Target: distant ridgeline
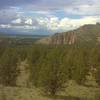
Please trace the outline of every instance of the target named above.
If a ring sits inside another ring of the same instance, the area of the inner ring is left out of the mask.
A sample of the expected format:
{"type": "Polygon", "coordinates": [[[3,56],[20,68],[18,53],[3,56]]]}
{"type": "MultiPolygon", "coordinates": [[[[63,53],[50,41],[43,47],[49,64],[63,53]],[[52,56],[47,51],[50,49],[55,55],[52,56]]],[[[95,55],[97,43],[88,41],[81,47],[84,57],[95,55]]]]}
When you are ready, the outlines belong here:
{"type": "Polygon", "coordinates": [[[99,43],[100,41],[100,23],[95,23],[97,24],[89,24],[82,26],[77,29],[70,31],[61,33],[57,33],[51,36],[41,39],[35,43],[44,44],[70,44],[81,43],[85,42],[89,43],[87,42],[99,43]]]}

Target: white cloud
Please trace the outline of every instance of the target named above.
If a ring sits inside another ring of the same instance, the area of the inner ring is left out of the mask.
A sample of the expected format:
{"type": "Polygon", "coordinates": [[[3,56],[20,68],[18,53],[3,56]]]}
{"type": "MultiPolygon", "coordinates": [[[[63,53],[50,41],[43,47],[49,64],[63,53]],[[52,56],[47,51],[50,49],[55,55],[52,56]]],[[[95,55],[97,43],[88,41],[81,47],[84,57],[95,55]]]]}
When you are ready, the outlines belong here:
{"type": "Polygon", "coordinates": [[[59,21],[58,17],[53,17],[49,18],[41,18],[37,19],[38,24],[42,27],[44,27],[50,30],[57,30],[57,27],[59,23],[59,21]]]}
{"type": "Polygon", "coordinates": [[[0,28],[10,28],[14,29],[12,28],[16,29],[29,30],[33,29],[34,30],[39,29],[43,29],[55,32],[67,31],[70,30],[75,29],[83,25],[88,24],[95,24],[96,22],[100,22],[100,17],[98,16],[87,16],[77,19],[72,19],[67,17],[59,19],[60,18],[56,17],[52,16],[54,17],[42,17],[34,19],[28,18],[26,20],[22,21],[20,18],[13,21],[13,23],[9,24],[2,24],[1,23],[0,28]],[[33,24],[33,21],[36,21],[37,24],[33,24]]]}
{"type": "Polygon", "coordinates": [[[0,27],[1,28],[8,29],[6,28],[13,29],[22,29],[24,31],[25,30],[29,30],[34,29],[34,30],[39,28],[35,26],[26,25],[20,26],[15,26],[10,24],[6,24],[5,26],[5,24],[1,24],[0,27]]]}
{"type": "Polygon", "coordinates": [[[78,19],[73,19],[65,17],[65,18],[60,19],[56,17],[48,18],[43,18],[37,19],[38,22],[41,27],[44,27],[48,29],[49,30],[55,31],[59,31],[60,30],[65,31],[77,28],[80,26],[84,25],[85,24],[95,24],[96,22],[100,22],[100,17],[96,16],[88,16],[90,17],[85,17],[78,19]]]}
{"type": "Polygon", "coordinates": [[[35,26],[31,26],[25,25],[24,28],[29,30],[30,29],[34,29],[35,30],[39,28],[35,26]]]}
{"type": "Polygon", "coordinates": [[[13,24],[19,24],[23,21],[19,18],[17,19],[12,21],[13,24]]]}
{"type": "Polygon", "coordinates": [[[11,28],[11,25],[10,24],[6,24],[5,26],[5,24],[1,24],[0,27],[1,28],[11,28]]]}
{"type": "Polygon", "coordinates": [[[73,29],[83,25],[86,24],[95,24],[96,22],[100,22],[100,17],[97,17],[92,16],[88,17],[84,17],[79,19],[73,19],[67,18],[61,19],[59,25],[58,24],[59,28],[65,29],[69,29],[67,30],[72,29],[73,29]]]}
{"type": "Polygon", "coordinates": [[[16,19],[10,22],[13,24],[17,26],[32,25],[33,24],[33,20],[30,18],[22,18],[24,19],[19,18],[17,19],[16,19]]]}
{"type": "Polygon", "coordinates": [[[38,28],[34,26],[24,25],[22,26],[12,26],[12,28],[17,29],[23,29],[21,31],[34,29],[34,30],[38,28]]]}
{"type": "Polygon", "coordinates": [[[49,14],[49,11],[44,11],[38,10],[40,11],[30,11],[30,13],[37,14],[42,14],[44,15],[47,14],[45,15],[49,14]]]}
{"type": "Polygon", "coordinates": [[[31,18],[27,18],[29,19],[26,19],[25,24],[27,24],[32,25],[32,21],[33,22],[31,18]]]}

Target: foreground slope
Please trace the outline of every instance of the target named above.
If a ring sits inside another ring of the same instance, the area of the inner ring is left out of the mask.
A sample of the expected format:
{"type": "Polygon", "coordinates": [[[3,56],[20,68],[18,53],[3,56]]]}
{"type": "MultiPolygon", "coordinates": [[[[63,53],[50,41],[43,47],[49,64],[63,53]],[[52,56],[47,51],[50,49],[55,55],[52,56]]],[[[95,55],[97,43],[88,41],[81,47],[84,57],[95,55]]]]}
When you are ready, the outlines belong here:
{"type": "Polygon", "coordinates": [[[64,92],[58,94],[54,97],[53,97],[46,95],[41,94],[41,93],[38,89],[33,87],[33,88],[17,87],[1,87],[0,85],[0,100],[100,100],[100,99],[97,98],[96,95],[99,94],[100,88],[90,87],[86,87],[78,85],[73,82],[71,83],[70,83],[64,92]]]}

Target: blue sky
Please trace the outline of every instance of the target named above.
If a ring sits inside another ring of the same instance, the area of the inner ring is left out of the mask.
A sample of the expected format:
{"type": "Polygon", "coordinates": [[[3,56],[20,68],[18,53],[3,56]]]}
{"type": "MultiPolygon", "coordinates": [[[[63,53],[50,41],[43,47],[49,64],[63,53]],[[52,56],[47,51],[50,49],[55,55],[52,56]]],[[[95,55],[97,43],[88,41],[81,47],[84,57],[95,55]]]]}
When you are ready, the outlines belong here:
{"type": "Polygon", "coordinates": [[[53,34],[57,32],[67,31],[70,30],[75,29],[85,24],[95,24],[96,22],[100,22],[100,0],[1,0],[0,3],[0,32],[9,33],[28,34],[53,34]]]}

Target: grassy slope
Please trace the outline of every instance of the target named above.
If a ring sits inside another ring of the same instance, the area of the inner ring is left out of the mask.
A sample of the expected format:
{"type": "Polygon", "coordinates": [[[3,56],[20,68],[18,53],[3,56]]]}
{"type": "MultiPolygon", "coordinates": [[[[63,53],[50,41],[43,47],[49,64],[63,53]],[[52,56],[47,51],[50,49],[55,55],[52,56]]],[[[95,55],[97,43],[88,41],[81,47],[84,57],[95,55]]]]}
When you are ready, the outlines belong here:
{"type": "Polygon", "coordinates": [[[5,88],[0,87],[0,100],[97,100],[99,99],[95,99],[95,95],[100,92],[100,88],[91,87],[87,87],[81,86],[78,85],[73,82],[66,88],[66,91],[58,94],[55,98],[52,98],[48,96],[44,96],[40,93],[38,89],[34,88],[30,88],[18,87],[3,87],[5,88]]]}
{"type": "Polygon", "coordinates": [[[29,72],[25,71],[25,68],[27,68],[27,65],[26,61],[24,62],[22,62],[19,67],[20,67],[20,69],[22,72],[19,78],[22,81],[18,82],[19,86],[20,87],[3,87],[3,89],[0,85],[0,100],[100,100],[100,99],[95,99],[95,95],[100,92],[100,88],[93,87],[89,87],[81,86],[77,84],[73,81],[69,81],[69,83],[68,83],[66,88],[65,91],[59,93],[54,97],[56,98],[53,98],[49,96],[43,96],[39,90],[35,88],[24,88],[26,87],[25,82],[26,80],[27,82],[27,78],[24,78],[29,74],[24,75],[24,74],[29,72]],[[81,98],[83,99],[80,99],[81,98]]]}

